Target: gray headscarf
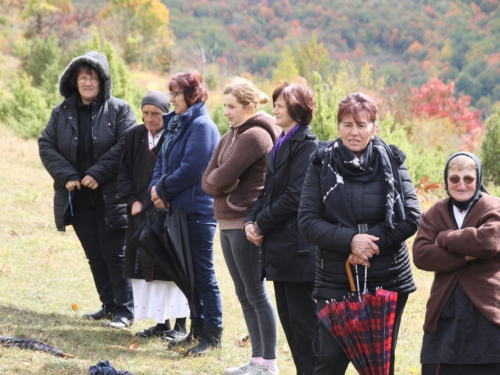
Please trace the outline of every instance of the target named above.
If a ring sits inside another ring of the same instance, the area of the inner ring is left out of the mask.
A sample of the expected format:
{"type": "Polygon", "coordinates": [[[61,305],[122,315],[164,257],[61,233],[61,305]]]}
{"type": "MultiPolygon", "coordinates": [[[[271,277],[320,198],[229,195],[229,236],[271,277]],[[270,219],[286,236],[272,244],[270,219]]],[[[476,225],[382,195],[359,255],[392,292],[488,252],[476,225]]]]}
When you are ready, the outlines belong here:
{"type": "Polygon", "coordinates": [[[450,157],[446,163],[444,171],[445,190],[450,197],[453,204],[460,209],[467,209],[473,201],[477,201],[480,197],[480,191],[489,194],[482,181],[483,172],[482,174],[482,165],[480,161],[474,154],[467,152],[457,152],[450,156],[450,157]],[[451,160],[460,155],[464,155],[471,158],[475,163],[477,167],[477,171],[476,188],[474,195],[468,200],[464,202],[459,202],[454,199],[450,194],[448,188],[448,179],[447,181],[448,173],[448,166],[451,160]]]}

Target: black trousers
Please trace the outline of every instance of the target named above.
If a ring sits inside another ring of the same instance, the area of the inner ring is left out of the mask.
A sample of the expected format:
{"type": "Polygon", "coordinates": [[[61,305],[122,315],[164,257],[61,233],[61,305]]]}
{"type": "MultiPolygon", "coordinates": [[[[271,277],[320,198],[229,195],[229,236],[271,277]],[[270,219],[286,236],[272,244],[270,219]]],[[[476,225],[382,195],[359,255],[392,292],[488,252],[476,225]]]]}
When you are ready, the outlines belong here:
{"type": "MultiPolygon", "coordinates": [[[[319,352],[316,353],[318,359],[317,360],[314,373],[316,375],[344,375],[350,362],[349,358],[345,354],[330,332],[320,323],[318,326],[319,352]]],[[[390,375],[394,375],[395,352],[401,319],[408,298],[408,294],[399,293],[397,302],[392,341],[390,375]]],[[[326,304],[325,300],[318,300],[317,307],[319,312],[326,304]]]]}
{"type": "Polygon", "coordinates": [[[316,312],[316,303],[312,296],[314,283],[282,282],[274,281],[274,288],[278,314],[289,345],[298,375],[313,375],[316,358],[314,354],[313,343],[315,336],[318,323],[316,312]]]}
{"type": "Polygon", "coordinates": [[[89,263],[99,297],[103,306],[114,312],[116,316],[133,319],[133,296],[131,280],[122,277],[124,266],[124,259],[126,235],[126,229],[112,229],[105,223],[105,209],[103,205],[91,207],[74,207],[74,215],[71,220],[76,233],[82,245],[89,263]]]}
{"type": "Polygon", "coordinates": [[[422,375],[496,375],[500,374],[500,364],[495,363],[493,364],[474,364],[470,365],[464,364],[448,364],[443,363],[439,364],[422,364],[422,375]]]}

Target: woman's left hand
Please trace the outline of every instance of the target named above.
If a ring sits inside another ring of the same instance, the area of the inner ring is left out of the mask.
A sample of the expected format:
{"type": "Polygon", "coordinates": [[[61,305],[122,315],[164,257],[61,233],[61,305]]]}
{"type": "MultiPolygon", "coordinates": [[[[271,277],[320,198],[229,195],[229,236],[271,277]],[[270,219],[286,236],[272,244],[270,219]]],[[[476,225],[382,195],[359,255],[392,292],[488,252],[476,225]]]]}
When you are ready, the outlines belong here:
{"type": "Polygon", "coordinates": [[[99,187],[99,183],[92,177],[88,175],[86,175],[81,181],[81,185],[82,185],[93,190],[97,189],[99,187]]]}
{"type": "Polygon", "coordinates": [[[257,246],[261,245],[264,239],[263,235],[259,234],[258,228],[256,227],[254,223],[250,223],[245,226],[244,229],[246,235],[248,240],[253,243],[257,246]]]}
{"type": "Polygon", "coordinates": [[[154,200],[153,201],[154,204],[157,209],[166,209],[166,208],[163,202],[159,197],[158,199],[154,200]]]}
{"type": "Polygon", "coordinates": [[[151,190],[151,201],[154,202],[158,199],[159,199],[159,198],[156,192],[156,186],[153,186],[151,190]]]}
{"type": "Polygon", "coordinates": [[[365,261],[360,257],[352,253],[350,254],[349,255],[348,260],[350,263],[350,264],[354,266],[358,264],[366,267],[367,263],[366,261],[365,261]]]}
{"type": "Polygon", "coordinates": [[[375,255],[379,255],[379,250],[375,242],[379,240],[379,238],[375,236],[367,234],[357,234],[352,238],[351,245],[351,250],[353,254],[362,259],[363,263],[367,261],[375,255]]]}

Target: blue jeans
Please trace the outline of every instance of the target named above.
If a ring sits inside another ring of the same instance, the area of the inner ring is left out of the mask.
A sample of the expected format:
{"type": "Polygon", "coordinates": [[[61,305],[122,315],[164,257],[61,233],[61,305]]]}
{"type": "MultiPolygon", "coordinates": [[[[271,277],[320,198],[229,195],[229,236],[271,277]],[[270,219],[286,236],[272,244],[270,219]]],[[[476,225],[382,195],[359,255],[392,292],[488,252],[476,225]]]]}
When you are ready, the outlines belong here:
{"type": "Polygon", "coordinates": [[[214,269],[213,254],[213,245],[216,227],[216,221],[214,217],[194,215],[187,218],[191,253],[194,276],[194,303],[196,311],[191,313],[191,318],[202,319],[205,326],[222,328],[222,306],[220,293],[214,269]]]}
{"type": "Polygon", "coordinates": [[[235,291],[242,307],[244,317],[251,340],[252,346],[252,357],[262,357],[266,359],[276,359],[277,353],[277,315],[269,294],[265,281],[261,280],[261,248],[248,241],[242,230],[220,230],[220,236],[221,246],[227,266],[235,286],[235,291]]]}

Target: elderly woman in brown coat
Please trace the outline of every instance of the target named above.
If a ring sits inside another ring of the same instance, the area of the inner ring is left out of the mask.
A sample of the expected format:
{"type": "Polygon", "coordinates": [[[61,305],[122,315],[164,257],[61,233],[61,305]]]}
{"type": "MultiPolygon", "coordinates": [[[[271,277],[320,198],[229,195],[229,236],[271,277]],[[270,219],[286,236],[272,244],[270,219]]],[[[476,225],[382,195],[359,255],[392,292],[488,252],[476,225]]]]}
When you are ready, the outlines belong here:
{"type": "Polygon", "coordinates": [[[478,374],[487,375],[500,374],[500,298],[498,292],[500,288],[500,200],[496,197],[488,195],[482,184],[482,169],[480,161],[471,153],[460,152],[451,156],[446,165],[444,175],[446,190],[450,197],[439,201],[421,216],[420,228],[413,246],[414,263],[420,269],[435,272],[435,276],[427,306],[424,327],[424,336],[421,357],[422,375],[474,375],[478,374]]]}

